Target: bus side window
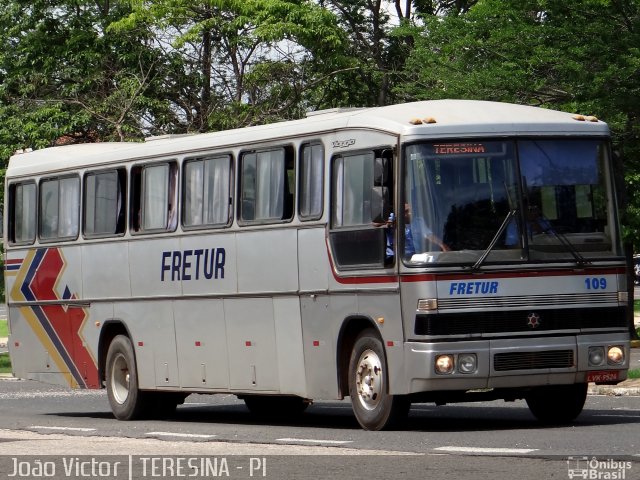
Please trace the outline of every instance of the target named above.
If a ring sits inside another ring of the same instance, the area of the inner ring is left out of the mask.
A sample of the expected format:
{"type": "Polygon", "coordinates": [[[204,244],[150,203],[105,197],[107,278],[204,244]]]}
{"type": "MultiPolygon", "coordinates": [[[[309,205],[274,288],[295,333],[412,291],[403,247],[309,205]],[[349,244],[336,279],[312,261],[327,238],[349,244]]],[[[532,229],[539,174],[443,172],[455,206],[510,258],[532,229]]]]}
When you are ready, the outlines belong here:
{"type": "Polygon", "coordinates": [[[84,206],[84,234],[88,237],[100,237],[124,234],[125,228],[125,221],[126,175],[126,171],[122,168],[116,170],[89,172],[85,175],[84,206]]]}
{"type": "Polygon", "coordinates": [[[299,216],[303,221],[316,220],[322,216],[323,210],[323,192],[324,170],[324,147],[320,144],[306,144],[301,147],[299,179],[299,216]]]}
{"type": "Polygon", "coordinates": [[[388,219],[392,209],[392,201],[391,197],[392,187],[392,168],[391,151],[387,150],[380,153],[380,156],[376,156],[374,166],[374,184],[372,188],[372,199],[371,204],[373,223],[384,223],[388,219]]]}
{"type": "Polygon", "coordinates": [[[131,174],[131,224],[133,232],[159,232],[174,231],[177,225],[177,165],[173,162],[163,162],[165,163],[152,164],[133,168],[131,174]]]}
{"type": "Polygon", "coordinates": [[[190,159],[184,163],[183,184],[183,227],[188,228],[197,228],[207,226],[220,226],[227,225],[229,220],[230,190],[230,168],[231,156],[224,156],[190,159]]]}
{"type": "Polygon", "coordinates": [[[77,238],[79,230],[80,183],[78,177],[65,177],[42,180],[40,184],[39,213],[39,231],[40,239],[44,241],[63,240],[71,240],[77,238]]]}
{"type": "Polygon", "coordinates": [[[12,184],[9,187],[9,201],[8,238],[10,243],[15,244],[29,244],[35,242],[36,224],[36,186],[35,182],[24,182],[26,183],[12,184]]]}
{"type": "Polygon", "coordinates": [[[142,167],[135,167],[131,169],[130,178],[130,227],[132,232],[139,232],[141,229],[142,212],[141,211],[141,189],[142,167]]]}
{"type": "Polygon", "coordinates": [[[293,215],[294,195],[294,166],[293,153],[290,148],[279,148],[271,150],[248,152],[241,154],[240,209],[239,215],[242,222],[275,222],[291,219],[293,215]]]}

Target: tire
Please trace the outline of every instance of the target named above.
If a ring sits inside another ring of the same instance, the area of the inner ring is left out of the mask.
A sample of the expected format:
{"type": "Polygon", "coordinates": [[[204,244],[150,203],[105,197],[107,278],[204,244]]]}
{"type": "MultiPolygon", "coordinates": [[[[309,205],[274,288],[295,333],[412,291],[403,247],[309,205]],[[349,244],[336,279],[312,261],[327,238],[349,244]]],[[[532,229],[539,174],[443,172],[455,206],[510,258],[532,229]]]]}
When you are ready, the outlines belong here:
{"type": "Polygon", "coordinates": [[[572,422],[582,411],[586,400],[588,383],[570,385],[548,386],[536,388],[525,397],[528,406],[533,415],[541,422],[549,424],[564,424],[572,422]]]}
{"type": "Polygon", "coordinates": [[[265,419],[273,419],[280,420],[300,416],[309,405],[309,401],[297,396],[271,396],[250,395],[242,397],[245,404],[252,414],[265,419]]]}
{"type": "Polygon", "coordinates": [[[349,365],[349,392],[354,413],[359,424],[366,430],[379,430],[399,427],[406,419],[411,405],[408,397],[404,395],[389,395],[388,390],[388,374],[385,354],[382,342],[376,330],[368,329],[360,333],[356,339],[351,355],[349,365]]]}
{"type": "Polygon", "coordinates": [[[140,391],[138,387],[137,371],[133,346],[129,338],[123,335],[117,335],[112,341],[109,346],[106,359],[106,384],[108,399],[114,416],[119,420],[133,420],[142,418],[144,414],[149,412],[146,392],[140,391]]]}

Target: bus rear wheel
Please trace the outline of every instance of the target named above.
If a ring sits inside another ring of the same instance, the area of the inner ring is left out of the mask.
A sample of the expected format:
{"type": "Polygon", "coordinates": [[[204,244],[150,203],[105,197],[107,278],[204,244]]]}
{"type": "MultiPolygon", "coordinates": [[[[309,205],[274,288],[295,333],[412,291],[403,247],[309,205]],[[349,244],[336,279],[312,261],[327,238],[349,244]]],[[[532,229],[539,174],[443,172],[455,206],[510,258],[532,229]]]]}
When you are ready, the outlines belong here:
{"type": "Polygon", "coordinates": [[[106,359],[106,383],[108,399],[114,416],[120,420],[134,420],[142,417],[147,406],[145,392],[140,391],[138,387],[137,371],[133,346],[129,338],[123,335],[117,335],[112,341],[109,346],[106,359]]]}
{"type": "Polygon", "coordinates": [[[401,395],[389,395],[388,390],[388,377],[386,361],[382,342],[376,331],[368,328],[359,334],[352,349],[349,366],[349,392],[354,413],[360,425],[366,430],[377,430],[388,429],[400,426],[406,419],[411,405],[407,396],[401,395]]]}
{"type": "Polygon", "coordinates": [[[575,419],[581,412],[584,406],[586,400],[588,383],[580,384],[547,386],[535,388],[525,398],[528,406],[533,415],[541,422],[551,424],[558,424],[569,423],[575,419]]]}

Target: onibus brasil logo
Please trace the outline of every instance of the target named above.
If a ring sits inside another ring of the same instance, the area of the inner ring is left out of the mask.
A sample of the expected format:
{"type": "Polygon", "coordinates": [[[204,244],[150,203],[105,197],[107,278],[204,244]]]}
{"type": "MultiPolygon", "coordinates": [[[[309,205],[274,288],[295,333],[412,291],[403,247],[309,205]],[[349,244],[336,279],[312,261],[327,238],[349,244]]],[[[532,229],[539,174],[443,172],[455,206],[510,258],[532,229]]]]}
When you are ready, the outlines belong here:
{"type": "Polygon", "coordinates": [[[612,459],[600,460],[595,457],[590,458],[586,456],[582,457],[568,457],[567,461],[568,469],[568,476],[570,480],[574,478],[592,480],[625,480],[632,477],[627,477],[627,471],[632,469],[632,462],[612,459]]]}

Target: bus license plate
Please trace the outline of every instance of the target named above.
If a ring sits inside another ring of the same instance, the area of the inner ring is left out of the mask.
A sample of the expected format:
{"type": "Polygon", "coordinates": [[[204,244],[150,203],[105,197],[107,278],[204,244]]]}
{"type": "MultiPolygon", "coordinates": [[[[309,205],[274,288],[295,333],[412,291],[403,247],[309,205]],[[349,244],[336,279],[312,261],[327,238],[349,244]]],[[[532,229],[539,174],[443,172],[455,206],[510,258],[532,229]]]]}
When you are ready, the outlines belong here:
{"type": "Polygon", "coordinates": [[[587,373],[587,382],[594,382],[596,383],[617,381],[619,378],[619,372],[615,370],[613,371],[592,371],[587,373]]]}

